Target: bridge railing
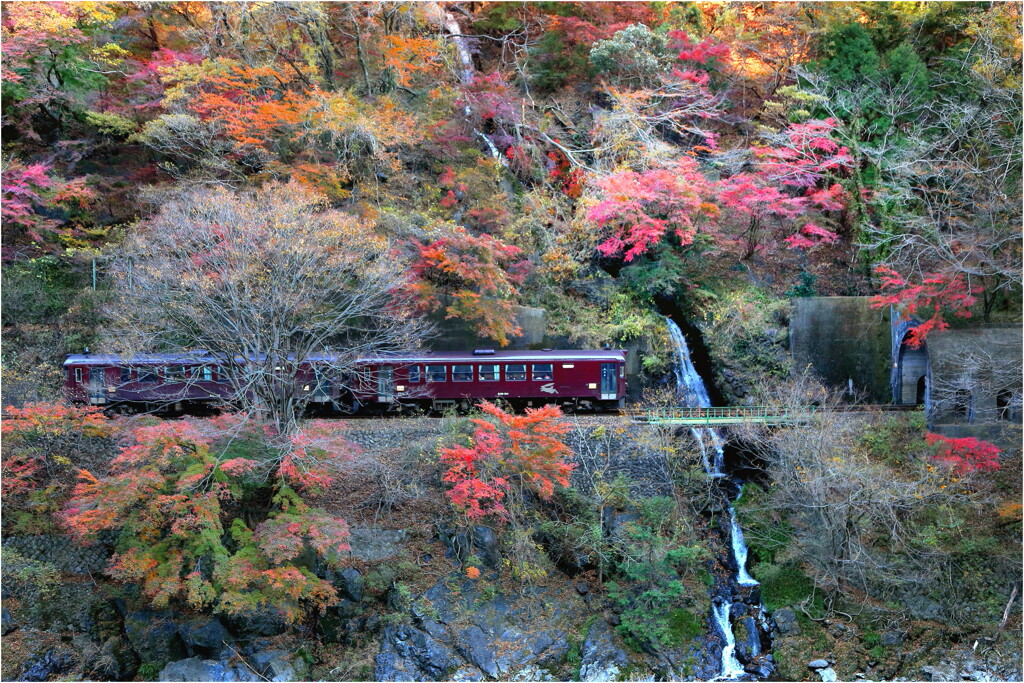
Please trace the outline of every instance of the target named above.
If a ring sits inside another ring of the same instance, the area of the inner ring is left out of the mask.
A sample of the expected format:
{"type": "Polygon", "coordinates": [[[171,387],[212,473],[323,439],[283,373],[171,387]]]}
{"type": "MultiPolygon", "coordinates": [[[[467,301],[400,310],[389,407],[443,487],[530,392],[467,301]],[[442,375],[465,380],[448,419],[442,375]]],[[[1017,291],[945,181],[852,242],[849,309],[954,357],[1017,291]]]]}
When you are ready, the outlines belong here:
{"type": "Polygon", "coordinates": [[[623,413],[635,422],[711,425],[750,423],[774,424],[803,422],[809,420],[816,410],[816,406],[804,406],[789,408],[770,406],[732,406],[728,407],[665,407],[642,409],[626,409],[623,413]]]}

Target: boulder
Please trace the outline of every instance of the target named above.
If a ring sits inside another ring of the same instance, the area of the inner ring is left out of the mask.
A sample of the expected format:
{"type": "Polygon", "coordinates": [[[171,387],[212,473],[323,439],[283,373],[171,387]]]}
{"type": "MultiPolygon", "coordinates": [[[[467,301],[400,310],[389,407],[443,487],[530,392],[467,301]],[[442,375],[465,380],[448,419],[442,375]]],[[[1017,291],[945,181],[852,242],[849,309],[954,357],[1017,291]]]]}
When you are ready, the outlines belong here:
{"type": "Polygon", "coordinates": [[[195,656],[215,657],[220,655],[226,644],[233,643],[234,639],[218,618],[211,617],[187,621],[179,624],[179,633],[190,655],[195,656]]]}
{"type": "Polygon", "coordinates": [[[356,558],[371,564],[379,563],[389,558],[405,553],[405,542],[408,536],[406,530],[388,530],[372,528],[351,528],[349,542],[352,557],[356,558]]]}
{"type": "Polygon", "coordinates": [[[14,620],[10,612],[7,608],[3,608],[0,611],[0,635],[5,636],[19,627],[18,625],[14,620]]]}
{"type": "Polygon", "coordinates": [[[790,608],[780,608],[774,612],[773,617],[775,622],[776,628],[781,635],[800,635],[800,628],[797,620],[795,611],[790,608]]]}
{"type": "Polygon", "coordinates": [[[225,660],[205,660],[199,657],[193,657],[169,663],[159,673],[158,680],[162,682],[179,682],[192,681],[215,682],[255,682],[263,679],[242,663],[235,663],[225,660]]]}
{"type": "Polygon", "coordinates": [[[364,595],[364,580],[360,572],[354,568],[347,568],[338,575],[338,580],[335,584],[343,596],[357,603],[363,599],[364,595]]]}
{"type": "Polygon", "coordinates": [[[823,669],[819,669],[818,672],[820,678],[823,683],[833,683],[837,681],[837,673],[830,667],[828,667],[823,669]]]}
{"type": "Polygon", "coordinates": [[[187,650],[178,631],[178,625],[174,623],[172,613],[168,611],[143,610],[126,614],[124,620],[125,634],[133,647],[144,662],[166,662],[181,659],[187,655],[187,650]]]}
{"type": "Polygon", "coordinates": [[[923,681],[954,681],[959,680],[956,670],[950,667],[944,666],[923,666],[920,670],[923,681]]]}
{"type": "Polygon", "coordinates": [[[891,631],[881,634],[881,644],[886,647],[897,647],[903,644],[904,640],[904,634],[899,632],[891,631]]]}
{"type": "Polygon", "coordinates": [[[303,659],[285,650],[275,649],[257,652],[250,656],[249,663],[267,680],[276,682],[297,681],[307,680],[308,674],[308,663],[303,659]]]}
{"type": "Polygon", "coordinates": [[[51,676],[59,675],[69,670],[74,662],[72,657],[66,653],[58,653],[51,649],[47,651],[41,656],[35,657],[29,660],[17,680],[35,682],[49,680],[51,676]]]}
{"type": "Polygon", "coordinates": [[[591,626],[581,648],[581,661],[579,681],[604,681],[617,680],[620,673],[628,664],[629,660],[627,653],[615,644],[610,626],[603,620],[596,620],[591,626]]]}
{"type": "Polygon", "coordinates": [[[816,659],[811,661],[807,663],[808,668],[815,669],[823,669],[829,667],[829,662],[824,659],[816,659]]]}

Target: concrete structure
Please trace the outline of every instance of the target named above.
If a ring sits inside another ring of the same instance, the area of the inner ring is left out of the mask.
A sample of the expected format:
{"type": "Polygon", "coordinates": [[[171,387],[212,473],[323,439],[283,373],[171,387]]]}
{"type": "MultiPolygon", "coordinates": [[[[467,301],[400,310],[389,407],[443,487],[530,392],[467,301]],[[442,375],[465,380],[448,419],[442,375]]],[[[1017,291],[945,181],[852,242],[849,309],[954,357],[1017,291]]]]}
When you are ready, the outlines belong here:
{"type": "Polygon", "coordinates": [[[961,329],[953,329],[932,333],[928,338],[927,360],[929,367],[929,421],[935,425],[1021,423],[1022,345],[1022,325],[989,325],[983,324],[961,329]]]}
{"type": "Polygon", "coordinates": [[[790,348],[796,370],[810,366],[826,384],[845,389],[852,383],[855,390],[863,390],[871,402],[925,406],[930,430],[944,435],[959,437],[972,436],[994,442],[1005,448],[1020,446],[1022,407],[1022,326],[1018,324],[978,324],[931,333],[918,349],[907,344],[908,333],[918,323],[894,317],[888,309],[872,309],[869,297],[816,297],[796,299],[790,325],[790,348]]]}
{"type": "Polygon", "coordinates": [[[809,297],[795,299],[790,322],[790,351],[796,372],[809,367],[828,385],[846,390],[852,385],[855,394],[866,394],[867,400],[873,403],[889,403],[892,399],[892,391],[890,387],[891,339],[889,310],[872,308],[868,297],[809,297]]]}

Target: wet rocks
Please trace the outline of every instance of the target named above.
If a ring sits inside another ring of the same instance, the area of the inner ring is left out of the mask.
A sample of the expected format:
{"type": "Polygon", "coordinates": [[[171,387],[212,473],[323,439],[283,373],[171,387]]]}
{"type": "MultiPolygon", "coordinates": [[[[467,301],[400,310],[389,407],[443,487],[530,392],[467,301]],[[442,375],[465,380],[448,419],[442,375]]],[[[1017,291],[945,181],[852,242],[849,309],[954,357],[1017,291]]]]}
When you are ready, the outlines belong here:
{"type": "Polygon", "coordinates": [[[753,662],[762,652],[760,636],[755,619],[750,616],[745,616],[734,622],[734,632],[736,643],[736,655],[740,662],[745,664],[753,662]]]}
{"type": "Polygon", "coordinates": [[[829,667],[829,662],[824,659],[816,659],[811,661],[807,663],[808,668],[815,669],[823,669],[829,667]]]}

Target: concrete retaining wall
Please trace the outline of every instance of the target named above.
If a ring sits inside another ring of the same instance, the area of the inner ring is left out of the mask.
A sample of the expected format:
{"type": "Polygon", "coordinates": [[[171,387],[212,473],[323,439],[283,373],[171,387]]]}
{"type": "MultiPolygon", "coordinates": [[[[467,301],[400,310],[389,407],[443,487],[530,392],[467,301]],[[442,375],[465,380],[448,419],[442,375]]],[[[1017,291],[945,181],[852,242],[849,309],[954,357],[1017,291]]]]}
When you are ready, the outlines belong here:
{"type": "Polygon", "coordinates": [[[810,297],[795,299],[790,324],[790,347],[794,370],[799,372],[808,367],[828,385],[845,389],[852,380],[855,391],[866,391],[870,402],[889,403],[892,399],[890,385],[891,337],[888,308],[877,309],[870,307],[870,297],[810,297]]]}

